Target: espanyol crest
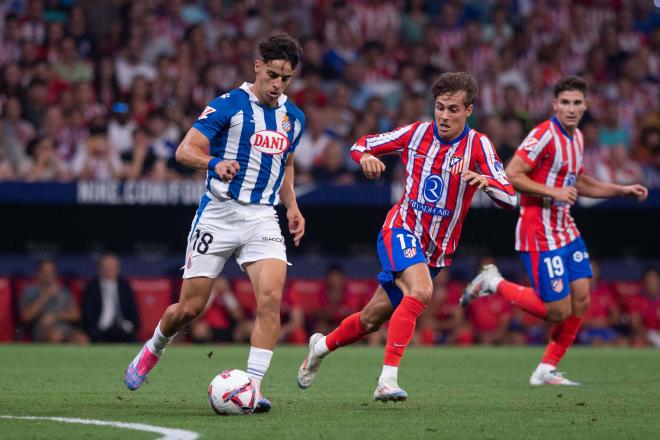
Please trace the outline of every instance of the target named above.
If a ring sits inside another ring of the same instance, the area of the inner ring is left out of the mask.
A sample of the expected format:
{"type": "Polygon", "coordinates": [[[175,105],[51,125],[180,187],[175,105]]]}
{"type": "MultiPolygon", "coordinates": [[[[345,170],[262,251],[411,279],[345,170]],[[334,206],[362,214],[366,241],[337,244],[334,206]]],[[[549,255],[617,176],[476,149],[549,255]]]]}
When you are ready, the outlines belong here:
{"type": "Polygon", "coordinates": [[[430,175],[425,181],[423,187],[423,194],[426,201],[431,203],[435,203],[440,200],[442,195],[443,185],[443,181],[441,176],[437,175],[430,175]]]}
{"type": "Polygon", "coordinates": [[[250,139],[250,144],[257,150],[265,154],[272,155],[278,155],[284,153],[289,148],[290,142],[288,137],[276,131],[270,130],[262,130],[253,134],[250,139]]]}

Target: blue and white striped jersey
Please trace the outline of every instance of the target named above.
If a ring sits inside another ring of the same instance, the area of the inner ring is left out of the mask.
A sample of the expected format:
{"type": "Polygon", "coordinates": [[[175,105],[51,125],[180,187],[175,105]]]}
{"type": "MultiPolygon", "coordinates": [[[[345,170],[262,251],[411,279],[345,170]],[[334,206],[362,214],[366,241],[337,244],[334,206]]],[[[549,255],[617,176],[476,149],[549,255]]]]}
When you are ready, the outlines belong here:
{"type": "Polygon", "coordinates": [[[298,144],[305,126],[305,117],[302,111],[288,100],[285,95],[280,95],[277,107],[272,108],[260,103],[258,99],[250,90],[251,83],[243,83],[240,87],[214,99],[205,109],[193,126],[207,137],[210,143],[210,155],[225,160],[236,160],[240,166],[240,170],[230,182],[223,182],[214,171],[207,171],[207,189],[216,197],[233,199],[243,203],[275,205],[279,202],[279,193],[285,170],[285,164],[289,154],[293,153],[298,144]]]}

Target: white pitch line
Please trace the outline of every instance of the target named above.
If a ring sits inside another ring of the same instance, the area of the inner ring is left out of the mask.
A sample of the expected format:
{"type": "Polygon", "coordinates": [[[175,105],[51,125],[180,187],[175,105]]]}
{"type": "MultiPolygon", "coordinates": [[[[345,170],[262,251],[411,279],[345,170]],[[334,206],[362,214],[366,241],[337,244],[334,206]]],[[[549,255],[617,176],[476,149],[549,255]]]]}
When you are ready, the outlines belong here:
{"type": "Polygon", "coordinates": [[[58,422],[87,425],[108,426],[127,429],[152,432],[164,435],[157,440],[194,440],[200,437],[198,433],[190,431],[155,426],[146,424],[136,423],[131,423],[108,421],[89,419],[57,417],[14,416],[10,415],[0,415],[0,419],[38,420],[46,420],[58,422]]]}

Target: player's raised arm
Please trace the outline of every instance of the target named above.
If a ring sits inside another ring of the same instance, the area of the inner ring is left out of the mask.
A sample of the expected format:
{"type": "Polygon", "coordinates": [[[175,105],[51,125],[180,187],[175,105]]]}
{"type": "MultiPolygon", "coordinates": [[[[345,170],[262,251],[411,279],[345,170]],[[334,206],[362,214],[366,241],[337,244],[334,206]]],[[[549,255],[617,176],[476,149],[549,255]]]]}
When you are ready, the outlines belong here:
{"type": "MultiPolygon", "coordinates": [[[[480,184],[479,188],[484,190],[489,197],[496,203],[501,206],[507,208],[516,208],[518,201],[517,196],[513,187],[508,180],[502,163],[496,153],[490,140],[485,136],[481,136],[479,141],[481,145],[480,151],[477,151],[475,156],[485,185],[480,184]]],[[[466,176],[464,171],[463,177],[465,181],[470,178],[475,179],[475,176],[466,176]]]]}
{"type": "Polygon", "coordinates": [[[642,185],[638,184],[628,185],[621,185],[603,182],[582,173],[577,177],[575,186],[579,195],[588,197],[599,198],[607,198],[628,196],[637,198],[640,203],[647,199],[648,193],[648,189],[642,185]]]}
{"type": "Polygon", "coordinates": [[[411,137],[419,123],[415,123],[410,125],[398,128],[392,131],[375,135],[366,135],[359,138],[351,148],[351,156],[361,167],[365,176],[369,179],[378,179],[385,170],[385,166],[383,162],[375,156],[400,153],[406,148],[411,137]]]}

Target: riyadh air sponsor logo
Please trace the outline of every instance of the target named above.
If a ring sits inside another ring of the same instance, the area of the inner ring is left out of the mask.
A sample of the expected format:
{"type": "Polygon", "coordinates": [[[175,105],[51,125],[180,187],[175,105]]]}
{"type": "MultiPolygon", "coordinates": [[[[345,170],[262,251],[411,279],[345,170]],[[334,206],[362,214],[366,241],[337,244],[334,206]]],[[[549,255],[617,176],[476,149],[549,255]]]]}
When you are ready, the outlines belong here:
{"type": "Polygon", "coordinates": [[[278,155],[284,153],[289,148],[290,144],[288,137],[276,131],[268,130],[263,130],[253,134],[250,139],[251,145],[257,150],[265,154],[272,155],[278,155]]]}
{"type": "Polygon", "coordinates": [[[442,195],[443,185],[443,181],[441,176],[437,175],[431,175],[424,181],[423,192],[425,200],[431,203],[435,203],[440,200],[442,195]]]}
{"type": "Polygon", "coordinates": [[[410,205],[414,210],[433,215],[443,216],[444,217],[448,217],[452,215],[452,211],[447,209],[430,205],[425,204],[420,202],[416,200],[411,200],[410,205]]]}

